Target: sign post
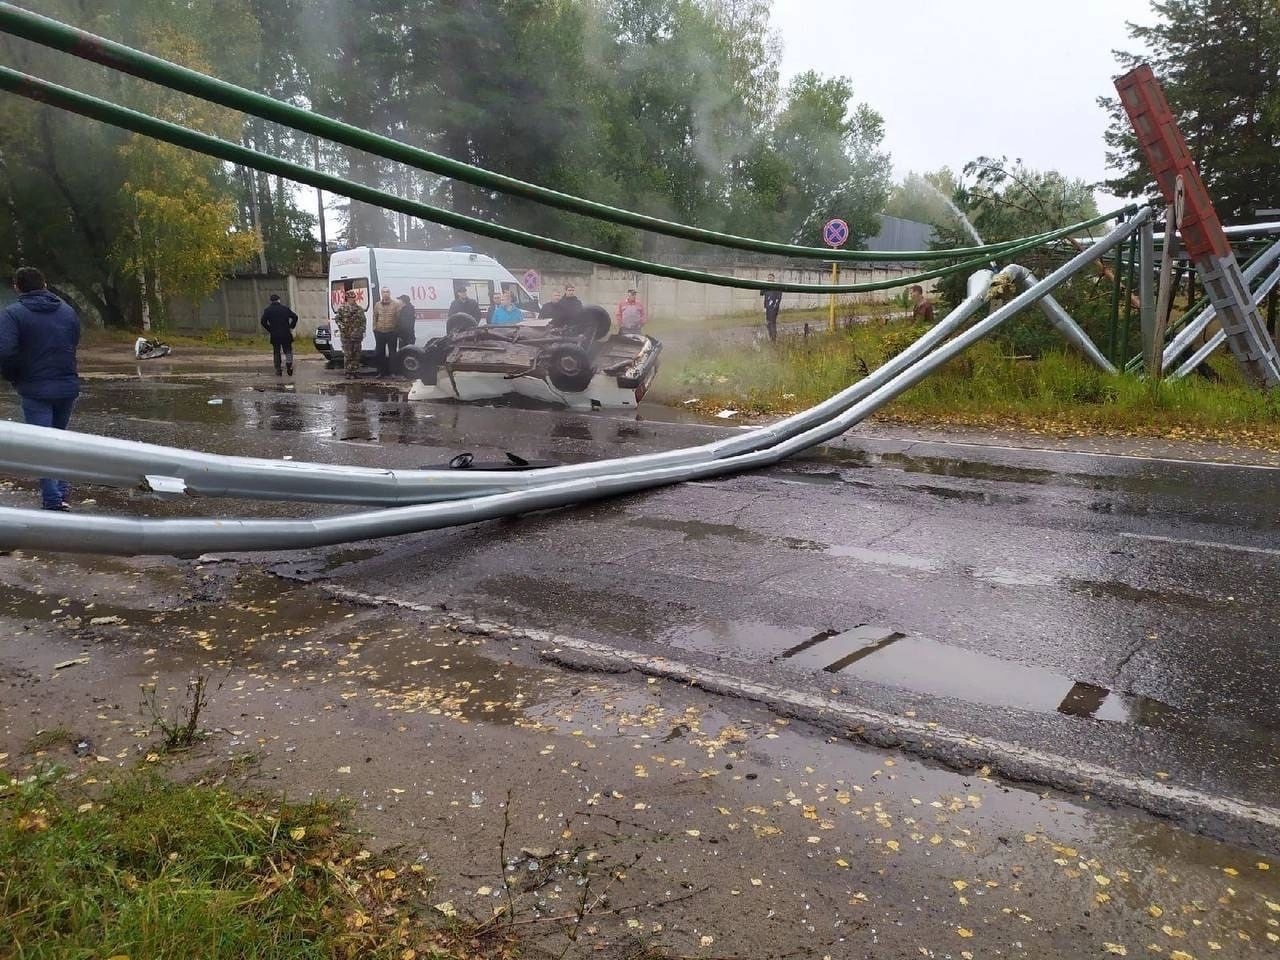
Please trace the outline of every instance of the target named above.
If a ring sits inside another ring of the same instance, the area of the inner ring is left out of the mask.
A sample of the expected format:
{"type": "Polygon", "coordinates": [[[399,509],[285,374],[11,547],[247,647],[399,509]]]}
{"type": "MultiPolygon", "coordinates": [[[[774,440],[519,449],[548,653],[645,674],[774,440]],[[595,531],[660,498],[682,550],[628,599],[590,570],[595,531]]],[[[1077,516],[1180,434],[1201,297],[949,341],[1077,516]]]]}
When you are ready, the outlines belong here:
{"type": "MultiPolygon", "coordinates": [[[[823,239],[826,244],[834,249],[842,247],[847,241],[849,236],[849,228],[847,222],[838,218],[833,218],[825,223],[823,229],[823,239]]],[[[834,291],[829,296],[829,331],[834,331],[836,327],[836,295],[834,291]]],[[[831,280],[833,288],[839,281],[839,261],[832,261],[832,268],[831,280]]]]}

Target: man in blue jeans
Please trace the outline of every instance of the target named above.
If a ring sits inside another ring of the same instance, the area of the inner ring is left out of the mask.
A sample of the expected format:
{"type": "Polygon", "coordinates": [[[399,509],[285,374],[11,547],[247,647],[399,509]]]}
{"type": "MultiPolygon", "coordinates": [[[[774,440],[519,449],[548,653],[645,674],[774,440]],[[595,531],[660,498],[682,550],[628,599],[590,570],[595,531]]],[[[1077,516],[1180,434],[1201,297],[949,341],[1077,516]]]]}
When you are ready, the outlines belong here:
{"type": "MultiPolygon", "coordinates": [[[[76,357],[80,334],[79,320],[70,306],[47,290],[44,276],[34,267],[21,267],[14,273],[13,284],[19,300],[0,312],[0,375],[17,389],[26,423],[66,430],[80,387],[76,357]]],[[[69,483],[64,480],[40,479],[43,508],[68,511],[69,483]]]]}

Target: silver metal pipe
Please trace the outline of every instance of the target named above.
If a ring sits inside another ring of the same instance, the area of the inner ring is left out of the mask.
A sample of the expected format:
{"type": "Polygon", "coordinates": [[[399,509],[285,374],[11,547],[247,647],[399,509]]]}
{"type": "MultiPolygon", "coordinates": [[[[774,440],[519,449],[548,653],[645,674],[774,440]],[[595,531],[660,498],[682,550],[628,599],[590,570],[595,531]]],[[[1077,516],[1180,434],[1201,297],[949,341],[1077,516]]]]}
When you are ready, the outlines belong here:
{"type": "Polygon", "coordinates": [[[633,492],[682,481],[706,478],[771,465],[794,453],[838,436],[1041,297],[1121,242],[1151,215],[1146,209],[1103,239],[960,335],[952,339],[831,420],[770,447],[728,458],[612,475],[547,483],[533,489],[481,496],[458,502],[432,503],[307,520],[148,519],[60,514],[52,511],[0,508],[0,548],[23,548],[132,555],[139,554],[198,555],[202,553],[300,549],[471,523],[633,492]]]}
{"type": "MultiPolygon", "coordinates": [[[[1203,310],[1176,335],[1165,348],[1162,355],[1162,369],[1168,369],[1202,332],[1216,316],[1216,308],[1211,304],[1203,310]]],[[[1246,282],[1250,284],[1280,258],[1280,241],[1276,241],[1242,271],[1246,282]]]]}
{"type": "Polygon", "coordinates": [[[614,474],[627,469],[654,469],[700,460],[710,460],[761,449],[802,432],[844,410],[901,371],[956,330],[982,306],[993,275],[983,269],[969,278],[967,299],[907,349],[858,382],[816,406],[772,424],[720,441],[675,451],[522,472],[435,470],[400,470],[226,456],[71,432],[58,432],[0,420],[0,472],[32,477],[55,476],[78,482],[183,492],[193,495],[388,506],[441,501],[528,488],[562,480],[614,474]]]}
{"type": "MultiPolygon", "coordinates": [[[[1101,352],[1089,337],[1053,296],[1045,296],[1038,305],[1050,322],[1069,342],[1075,346],[1096,366],[1108,373],[1117,373],[1116,368],[1101,352]]],[[[1016,271],[1014,277],[1026,290],[1037,282],[1034,273],[1016,264],[1012,269],[1016,271]]]]}
{"type": "MultiPolygon", "coordinates": [[[[1218,330],[1179,367],[1167,379],[1179,379],[1189,374],[1223,344],[1227,341],[1225,331],[1218,330]]],[[[1280,283],[1280,265],[1252,292],[1254,306],[1260,306],[1273,289],[1280,283]]]]}

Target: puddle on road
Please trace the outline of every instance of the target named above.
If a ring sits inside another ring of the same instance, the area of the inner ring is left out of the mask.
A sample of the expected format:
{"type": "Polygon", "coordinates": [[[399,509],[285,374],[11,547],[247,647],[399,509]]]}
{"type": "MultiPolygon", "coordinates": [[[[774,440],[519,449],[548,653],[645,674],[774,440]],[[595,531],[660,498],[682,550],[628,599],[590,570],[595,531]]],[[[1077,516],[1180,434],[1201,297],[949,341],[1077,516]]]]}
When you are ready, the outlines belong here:
{"type": "Polygon", "coordinates": [[[824,631],[786,650],[779,658],[798,668],[844,675],[921,694],[962,700],[972,703],[1158,728],[1175,714],[1173,708],[1158,701],[1070,678],[1042,667],[1021,664],[925,638],[911,637],[883,626],[866,624],[838,633],[824,631]]]}
{"type": "Polygon", "coordinates": [[[661,642],[671,643],[680,647],[717,656],[740,658],[744,655],[763,657],[771,657],[779,648],[793,646],[805,635],[804,631],[761,621],[745,620],[701,621],[667,629],[657,636],[661,642]]]}

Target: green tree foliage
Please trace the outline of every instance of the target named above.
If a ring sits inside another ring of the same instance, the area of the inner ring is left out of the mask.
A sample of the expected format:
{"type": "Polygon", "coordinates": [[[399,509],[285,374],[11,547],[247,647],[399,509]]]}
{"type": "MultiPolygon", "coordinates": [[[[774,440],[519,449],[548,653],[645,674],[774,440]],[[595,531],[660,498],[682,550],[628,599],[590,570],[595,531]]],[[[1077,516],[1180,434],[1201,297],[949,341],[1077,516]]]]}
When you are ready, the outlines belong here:
{"type": "MultiPolygon", "coordinates": [[[[952,202],[965,216],[983,242],[994,243],[1046,232],[1094,217],[1098,212],[1091,185],[1082,180],[1067,178],[1058,172],[1029,169],[1018,159],[979,157],[964,166],[964,177],[951,196],[952,202]]],[[[1014,353],[1036,355],[1046,348],[1061,346],[1061,341],[1034,311],[1023,311],[1003,327],[997,337],[1014,353]]],[[[1092,277],[1081,277],[1056,291],[1055,295],[1078,320],[1091,308],[1094,295],[1099,289],[1092,277]]],[[[940,249],[973,245],[977,241],[956,215],[938,225],[934,246],[940,249]]],[[[1017,261],[1042,277],[1064,259],[1060,249],[1027,252],[1018,256],[1017,261]]],[[[941,281],[938,289],[944,300],[954,305],[964,298],[967,278],[956,274],[941,281]]]]}
{"type": "MultiPolygon", "coordinates": [[[[0,132],[0,187],[13,222],[0,247],[6,263],[31,262],[43,267],[64,294],[81,308],[90,308],[110,325],[136,325],[148,309],[157,318],[167,295],[203,296],[224,272],[240,264],[257,245],[257,237],[237,228],[235,205],[225,169],[221,164],[108,127],[8,96],[2,102],[4,125],[0,132]]],[[[242,0],[213,0],[198,5],[177,0],[134,0],[128,3],[43,0],[39,10],[107,36],[122,38],[175,60],[244,81],[256,50],[257,27],[242,0]]],[[[1,41],[6,58],[24,70],[90,91],[151,114],[215,134],[234,137],[240,125],[235,114],[6,37],[1,41]]]]}
{"type": "MultiPolygon", "coordinates": [[[[1152,64],[1221,218],[1228,222],[1251,220],[1257,207],[1280,207],[1280,5],[1274,0],[1159,0],[1150,4],[1157,19],[1152,26],[1129,23],[1129,34],[1150,52],[1140,55],[1117,51],[1117,58],[1125,71],[1144,61],[1152,64]]],[[[1099,99],[1113,119],[1106,135],[1108,165],[1119,172],[1106,186],[1120,196],[1157,196],[1153,177],[1139,152],[1129,123],[1116,98],[1099,99]]]]}
{"type": "MultiPolygon", "coordinates": [[[[770,24],[771,0],[203,0],[38,0],[39,11],[374,132],[559,190],[693,224],[776,239],[814,243],[822,220],[838,215],[851,223],[853,244],[874,233],[889,185],[881,116],[856,100],[849,80],[810,73],[780,85],[778,39],[770,24]]],[[[44,264],[112,323],[137,321],[144,301],[154,309],[166,294],[196,295],[239,257],[245,270],[289,270],[311,259],[314,195],[265,175],[191,157],[67,115],[5,97],[0,103],[0,197],[21,221],[0,248],[9,263],[25,257],[44,264]]],[[[427,174],[252,118],[212,109],[195,100],[6,38],[1,40],[6,58],[27,70],[249,146],[385,190],[488,220],[612,250],[674,256],[692,245],[596,222],[427,174]]],[[[342,243],[440,245],[465,240],[443,228],[362,204],[341,201],[342,243]]]]}

